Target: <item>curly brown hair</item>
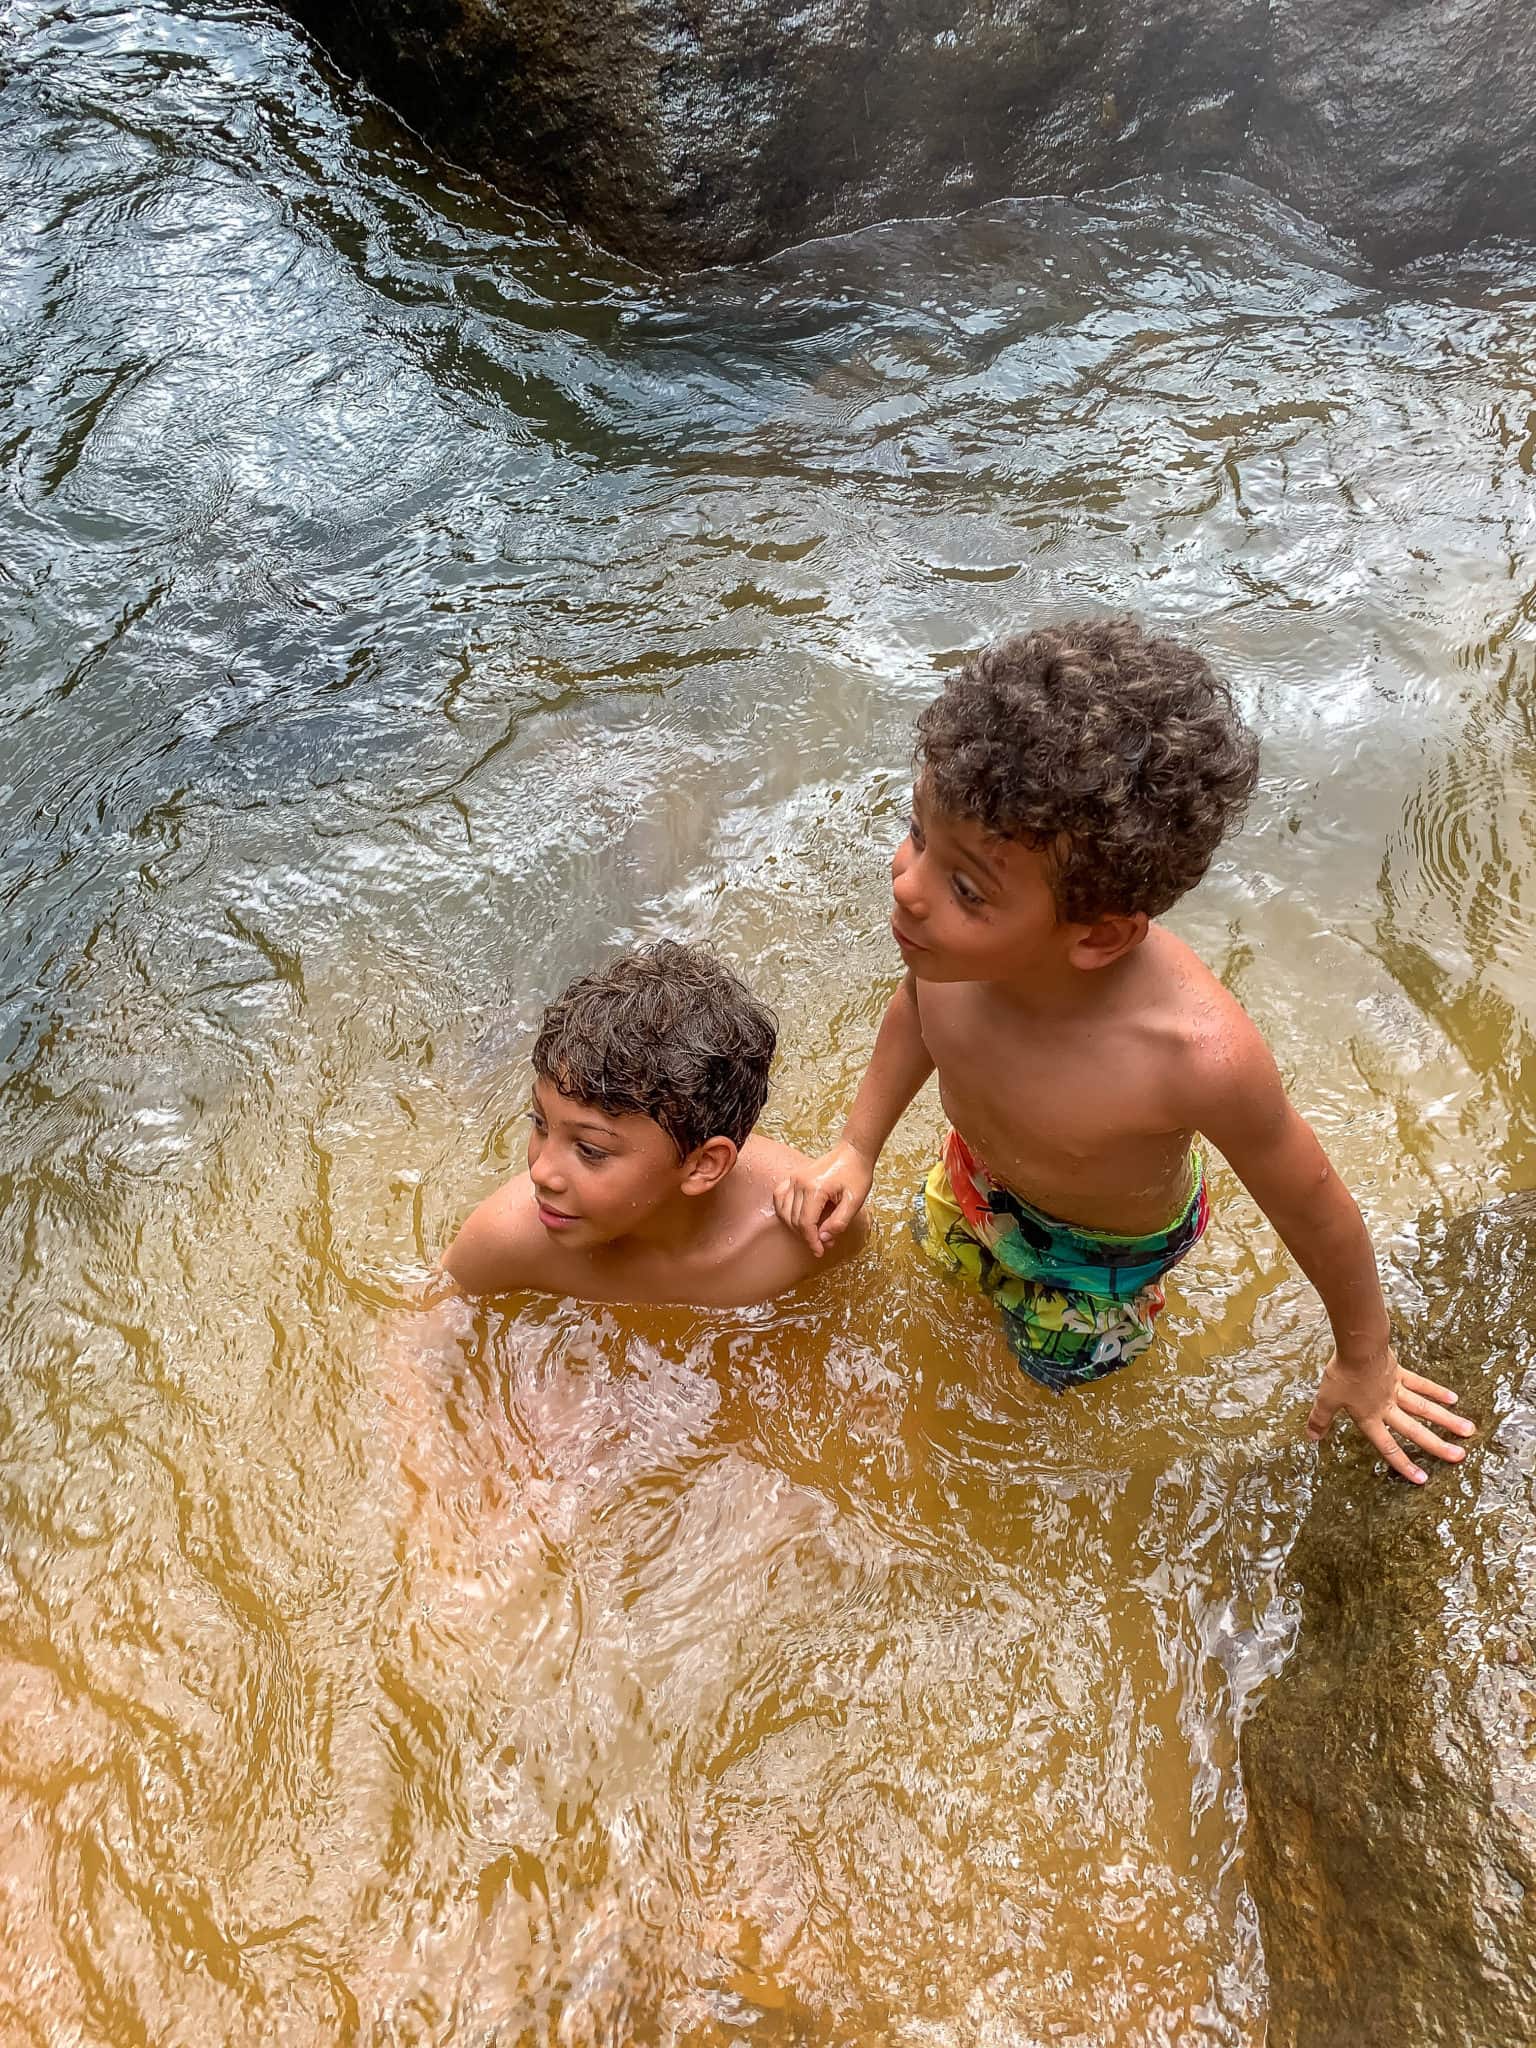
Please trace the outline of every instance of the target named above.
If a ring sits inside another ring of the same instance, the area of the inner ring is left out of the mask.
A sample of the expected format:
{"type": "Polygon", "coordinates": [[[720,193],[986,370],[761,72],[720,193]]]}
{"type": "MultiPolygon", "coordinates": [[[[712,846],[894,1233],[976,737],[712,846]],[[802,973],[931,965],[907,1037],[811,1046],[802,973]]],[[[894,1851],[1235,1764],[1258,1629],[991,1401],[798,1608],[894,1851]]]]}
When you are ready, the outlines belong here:
{"type": "Polygon", "coordinates": [[[570,984],[545,1011],[532,1056],[535,1073],[565,1096],[596,1105],[612,1116],[643,1114],[659,1124],[684,1158],[708,1138],[723,1135],[739,1147],[754,1128],[765,1102],[777,1034],[775,1017],[726,966],[704,948],[663,941],[626,955],[570,984]]]}
{"type": "Polygon", "coordinates": [[[1197,651],[1173,639],[1148,636],[1134,618],[1068,622],[1003,638],[970,657],[918,719],[916,759],[924,789],[941,810],[978,823],[991,834],[1048,851],[1059,916],[1072,923],[1139,911],[1159,916],[1202,878],[1221,840],[1240,818],[1258,778],[1258,743],[1237,712],[1229,688],[1197,651]]]}

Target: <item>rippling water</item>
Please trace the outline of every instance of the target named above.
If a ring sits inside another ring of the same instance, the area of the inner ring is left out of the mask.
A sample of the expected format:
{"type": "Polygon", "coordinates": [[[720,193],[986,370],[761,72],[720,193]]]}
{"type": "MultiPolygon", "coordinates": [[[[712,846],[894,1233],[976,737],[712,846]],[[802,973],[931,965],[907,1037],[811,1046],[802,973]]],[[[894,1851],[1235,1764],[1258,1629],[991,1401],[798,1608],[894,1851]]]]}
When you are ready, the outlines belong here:
{"type": "Polygon", "coordinates": [[[1135,606],[1207,647],[1266,734],[1266,780],[1247,831],[1176,920],[1254,1010],[1401,1273],[1421,1212],[1469,1206],[1527,1176],[1536,1102],[1528,901],[1533,884],[1536,367],[1531,252],[1505,249],[1382,288],[1282,208],[1219,179],[895,225],[662,287],[431,163],[262,9],[14,0],[0,23],[0,591],[5,689],[1,1211],[11,1284],[0,1400],[0,2027],[7,2043],[1258,2043],[1264,1971],[1245,1895],[1236,1721],[1289,1626],[1271,1582],[1306,1490],[1299,1432],[1326,1338],[1316,1306],[1237,1187],[1173,1299],[1162,1355],[1072,1402],[1021,1386],[976,1306],[914,1262],[900,1220],[939,1113],[921,1101],[881,1174],[877,1253],[808,1297],[729,1317],[512,1304],[461,1328],[404,1313],[405,1285],[516,1156],[530,1023],[570,972],[638,936],[706,936],[748,969],[784,1024],[771,1128],[808,1144],[830,1134],[897,969],[883,934],[884,862],[903,815],[910,722],[944,665],[999,628],[1073,607],[1135,606]]]}

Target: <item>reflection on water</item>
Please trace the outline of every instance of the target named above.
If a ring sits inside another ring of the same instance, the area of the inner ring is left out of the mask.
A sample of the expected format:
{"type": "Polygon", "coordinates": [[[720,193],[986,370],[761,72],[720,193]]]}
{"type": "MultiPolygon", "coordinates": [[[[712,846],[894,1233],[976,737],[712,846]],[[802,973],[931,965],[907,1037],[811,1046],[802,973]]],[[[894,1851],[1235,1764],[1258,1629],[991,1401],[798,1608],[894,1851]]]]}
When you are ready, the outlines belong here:
{"type": "Polygon", "coordinates": [[[773,1129],[820,1141],[859,1070],[895,966],[883,937],[883,862],[903,812],[909,721],[943,665],[999,627],[1070,606],[1134,605],[1198,639],[1232,672],[1266,737],[1266,781],[1248,830],[1178,921],[1258,1015],[1390,1253],[1425,1207],[1472,1204],[1524,1173],[1536,1107],[1525,901],[1532,884],[1532,297],[1522,251],[1380,289],[1284,211],[1220,179],[887,227],[664,289],[427,166],[260,9],[17,0],[0,70],[0,613],[7,698],[0,1201],[13,1281],[0,1409],[0,2007],[7,2039],[90,2043],[1257,2043],[1263,1971],[1244,1896],[1235,1721],[1289,1625],[1270,1584],[1305,1489],[1299,1431],[1324,1339],[1316,1307],[1237,1188],[1174,1298],[1162,1356],[1069,1402],[1019,1384],[975,1305],[917,1262],[900,1221],[938,1113],[920,1104],[882,1174],[878,1251],[812,1296],[743,1315],[614,1314],[545,1303],[466,1325],[408,1314],[404,1286],[515,1155],[528,1026],[551,991],[609,947],[663,931],[714,940],[782,1011],[773,1129]]]}

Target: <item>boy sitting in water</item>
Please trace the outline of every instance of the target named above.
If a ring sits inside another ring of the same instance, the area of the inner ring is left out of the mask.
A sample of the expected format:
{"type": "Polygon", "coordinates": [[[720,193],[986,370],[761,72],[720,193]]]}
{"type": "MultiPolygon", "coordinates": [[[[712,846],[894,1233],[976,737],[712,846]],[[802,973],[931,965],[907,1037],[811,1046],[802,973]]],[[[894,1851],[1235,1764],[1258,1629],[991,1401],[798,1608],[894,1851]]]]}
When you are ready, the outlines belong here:
{"type": "Polygon", "coordinates": [[[919,1197],[916,1225],[927,1255],[975,1282],[1000,1309],[1007,1341],[1025,1373],[1056,1392],[1123,1367],[1152,1343],[1165,1273],[1195,1246],[1208,1219],[1201,1136],[1225,1155],[1322,1297],[1336,1343],[1307,1426],[1319,1440],[1342,1408],[1394,1470],[1419,1483],[1425,1476],[1395,1437],[1444,1460],[1463,1456],[1430,1426],[1468,1436],[1473,1425],[1445,1411],[1454,1394],[1397,1366],[1371,1245],[1356,1205],[1285,1093],[1269,1049],[1240,1006],[1182,942],[1153,921],[1198,882],[1257,780],[1257,743],[1238,718],[1227,687],[1195,651],[1121,620],[1064,625],[1004,639],[968,661],[919,718],[912,824],[893,860],[893,935],[909,971],[889,1006],[840,1142],[823,1159],[794,1167],[775,1189],[779,1213],[812,1250],[834,1246],[865,1203],[882,1145],[928,1075],[935,1071],[951,1131],[919,1197]]]}
{"type": "MultiPolygon", "coordinates": [[[[773,1186],[808,1163],[802,1155],[753,1132],[765,1100],[776,1035],[774,1019],[735,975],[702,949],[664,941],[575,981],[545,1012],[535,1048],[527,1171],[478,1205],[442,1257],[441,1265],[463,1291],[480,1295],[535,1290],[612,1303],[672,1303],[727,1307],[763,1302],[804,1280],[823,1250],[782,1225],[774,1213],[773,1186]]],[[[861,1228],[837,1243],[852,1252],[864,1238],[861,1228]]]]}

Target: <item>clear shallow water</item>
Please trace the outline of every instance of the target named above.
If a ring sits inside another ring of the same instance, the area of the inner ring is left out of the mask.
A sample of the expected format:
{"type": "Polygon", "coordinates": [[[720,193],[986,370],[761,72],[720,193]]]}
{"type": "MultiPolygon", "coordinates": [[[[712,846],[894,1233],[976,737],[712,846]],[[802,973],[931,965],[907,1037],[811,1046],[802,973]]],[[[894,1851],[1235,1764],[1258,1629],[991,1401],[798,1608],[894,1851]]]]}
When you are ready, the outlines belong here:
{"type": "Polygon", "coordinates": [[[1381,288],[1281,208],[1214,179],[886,228],[663,288],[430,166],[264,11],[13,4],[0,29],[0,621],[6,706],[0,1201],[10,1286],[0,1404],[0,2010],[6,2040],[80,2043],[1257,2043],[1264,1977],[1243,1891],[1237,1717],[1286,1637],[1270,1578],[1306,1495],[1299,1431],[1325,1340],[1316,1309],[1238,1188],[1181,1283],[1162,1356],[1072,1404],[1021,1389],[977,1308],[917,1266],[900,1226],[938,1111],[921,1101],[882,1172],[878,1252],[818,1294],[743,1316],[623,1316],[539,1302],[456,1331],[402,1315],[403,1288],[516,1155],[529,1026],[568,974],[618,943],[664,931],[712,938],[780,1008],[784,1047],[769,1124],[807,1144],[831,1132],[891,984],[883,866],[903,814],[910,721],[946,662],[1022,618],[1124,603],[1198,638],[1233,675],[1266,739],[1266,782],[1247,831],[1176,920],[1250,1005],[1400,1268],[1424,1210],[1465,1207],[1527,1179],[1532,1129],[1533,550],[1536,344],[1530,252],[1503,251],[1381,288]]]}

